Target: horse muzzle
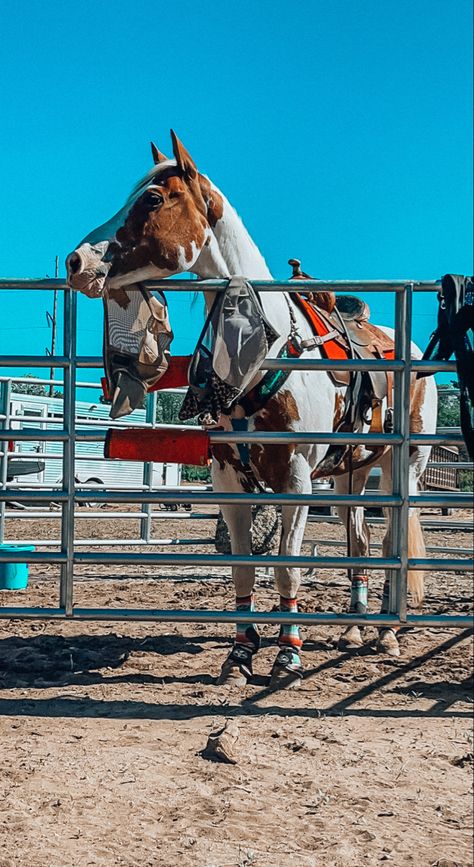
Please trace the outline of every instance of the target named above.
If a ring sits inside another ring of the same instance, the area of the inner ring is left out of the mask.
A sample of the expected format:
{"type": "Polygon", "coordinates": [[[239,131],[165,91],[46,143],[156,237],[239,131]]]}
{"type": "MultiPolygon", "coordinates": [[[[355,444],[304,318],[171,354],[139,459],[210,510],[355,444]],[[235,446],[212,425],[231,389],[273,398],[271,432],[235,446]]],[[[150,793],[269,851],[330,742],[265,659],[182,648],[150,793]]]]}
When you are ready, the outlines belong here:
{"type": "Polygon", "coordinates": [[[85,242],[66,258],[67,278],[68,285],[73,289],[81,292],[89,297],[94,298],[102,296],[104,290],[106,277],[111,264],[102,260],[108,246],[107,242],[93,246],[85,242]]]}
{"type": "Polygon", "coordinates": [[[72,281],[68,279],[68,284],[72,289],[80,292],[90,298],[98,298],[103,296],[105,287],[105,277],[101,277],[94,276],[86,272],[79,277],[79,279],[72,281]]]}

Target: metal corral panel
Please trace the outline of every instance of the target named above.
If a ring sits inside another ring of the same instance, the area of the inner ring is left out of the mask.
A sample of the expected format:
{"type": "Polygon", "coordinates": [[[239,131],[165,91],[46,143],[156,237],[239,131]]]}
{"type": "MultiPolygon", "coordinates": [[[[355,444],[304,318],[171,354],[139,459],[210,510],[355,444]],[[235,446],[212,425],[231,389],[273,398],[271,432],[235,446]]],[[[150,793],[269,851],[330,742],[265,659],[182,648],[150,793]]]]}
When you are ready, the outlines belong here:
{"type": "MultiPolygon", "coordinates": [[[[456,362],[409,361],[411,341],[413,292],[440,291],[436,281],[307,281],[252,281],[256,291],[319,292],[337,289],[343,292],[395,292],[395,330],[397,334],[397,357],[394,361],[358,359],[342,360],[293,358],[267,358],[260,369],[327,370],[388,369],[399,372],[395,379],[394,434],[359,434],[307,432],[210,432],[210,442],[244,443],[249,441],[270,444],[298,442],[355,444],[362,441],[392,446],[393,494],[385,496],[328,495],[326,500],[337,506],[382,504],[396,509],[389,557],[248,556],[240,554],[229,556],[167,553],[80,552],[75,547],[74,522],[76,506],[90,499],[90,493],[77,491],[74,482],[74,439],[64,431],[64,491],[23,490],[21,500],[25,503],[62,500],[61,550],[56,552],[26,551],[23,558],[29,563],[50,563],[60,566],[59,604],[57,608],[6,606],[0,608],[0,617],[144,620],[186,622],[250,622],[255,619],[269,623],[315,623],[388,626],[409,625],[436,627],[472,627],[472,618],[464,615],[408,615],[407,610],[407,576],[410,569],[464,571],[471,565],[464,559],[411,558],[408,554],[408,535],[410,508],[431,505],[438,507],[464,507],[472,504],[469,496],[453,494],[410,496],[409,477],[410,446],[419,442],[433,445],[456,444],[461,441],[460,434],[410,435],[409,401],[411,370],[455,372],[456,362]],[[342,615],[331,613],[262,612],[141,609],[82,609],[74,606],[74,566],[80,564],[164,565],[189,566],[276,566],[288,568],[305,566],[318,569],[391,569],[389,613],[381,615],[342,615]]],[[[62,281],[46,279],[41,281],[0,280],[0,289],[57,289],[64,292],[64,355],[56,357],[56,367],[101,367],[101,359],[96,357],[77,358],[75,345],[77,297],[62,281]]],[[[191,504],[196,501],[195,492],[190,488],[187,492],[99,491],[95,496],[97,503],[118,504],[122,502],[147,507],[154,503],[191,504]]],[[[256,495],[247,493],[206,493],[199,495],[199,504],[254,504],[256,495]]],[[[259,494],[259,502],[285,506],[311,505],[314,501],[311,494],[259,494]]],[[[51,361],[42,356],[10,355],[0,359],[4,367],[48,367],[51,361]]],[[[167,291],[190,291],[189,280],[155,281],[146,287],[167,291]]],[[[71,425],[74,410],[73,377],[65,377],[65,409],[71,425]]],[[[201,291],[226,291],[227,281],[196,281],[191,288],[201,291]]],[[[102,407],[99,414],[93,415],[94,405],[84,409],[93,424],[105,418],[102,407]]],[[[18,554],[4,549],[0,553],[2,563],[14,562],[18,554]]],[[[149,510],[141,527],[148,521],[148,530],[140,539],[148,541],[152,515],[149,510]]],[[[3,440],[10,440],[10,430],[1,430],[3,440]]],[[[11,496],[9,489],[1,492],[3,500],[11,496]]],[[[118,475],[122,475],[123,465],[117,463],[118,475]]],[[[47,438],[42,430],[37,433],[43,440],[47,438]]],[[[30,420],[38,424],[38,413],[30,420]]]]}

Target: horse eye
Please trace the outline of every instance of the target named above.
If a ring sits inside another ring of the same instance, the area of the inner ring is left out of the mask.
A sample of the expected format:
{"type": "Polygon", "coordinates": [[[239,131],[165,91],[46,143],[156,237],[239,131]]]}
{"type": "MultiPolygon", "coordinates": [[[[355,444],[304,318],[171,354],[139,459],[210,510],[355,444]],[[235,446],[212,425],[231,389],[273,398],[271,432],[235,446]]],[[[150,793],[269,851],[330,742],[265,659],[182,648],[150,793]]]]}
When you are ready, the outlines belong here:
{"type": "Polygon", "coordinates": [[[158,192],[153,190],[146,193],[146,201],[149,206],[153,208],[156,208],[163,204],[164,200],[162,195],[158,192]]]}

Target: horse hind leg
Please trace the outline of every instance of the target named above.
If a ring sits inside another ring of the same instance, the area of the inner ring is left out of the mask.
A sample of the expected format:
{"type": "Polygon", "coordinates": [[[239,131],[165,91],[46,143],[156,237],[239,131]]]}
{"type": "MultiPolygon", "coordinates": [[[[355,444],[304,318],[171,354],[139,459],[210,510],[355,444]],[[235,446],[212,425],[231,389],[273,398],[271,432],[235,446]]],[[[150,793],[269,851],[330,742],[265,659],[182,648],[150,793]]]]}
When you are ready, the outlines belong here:
{"type": "MultiPolygon", "coordinates": [[[[378,632],[378,636],[376,650],[379,652],[389,656],[396,657],[400,656],[400,650],[397,635],[398,627],[381,627],[378,632]]],[[[382,557],[389,558],[392,554],[392,534],[393,524],[392,520],[393,514],[393,509],[383,509],[386,523],[385,533],[382,542],[382,557]]],[[[391,466],[391,456],[389,453],[381,465],[380,493],[390,495],[393,489],[391,466]]],[[[390,610],[390,598],[391,572],[386,569],[382,595],[381,614],[388,614],[390,610]]]]}
{"type": "MultiPolygon", "coordinates": [[[[413,559],[422,559],[426,557],[425,542],[419,516],[418,509],[410,509],[408,521],[408,558],[413,559]]],[[[397,635],[398,627],[382,627],[379,631],[377,650],[388,655],[396,657],[400,656],[400,650],[397,635]]],[[[421,606],[424,598],[424,572],[420,570],[409,570],[407,577],[408,589],[416,606],[421,606]]],[[[392,553],[392,510],[386,510],[387,527],[383,542],[383,557],[390,557],[392,553]]],[[[390,591],[391,573],[387,570],[383,589],[381,613],[386,614],[390,609],[390,591]]],[[[391,471],[391,462],[387,462],[382,468],[381,490],[385,493],[391,493],[392,488],[391,471]]],[[[418,491],[418,479],[419,473],[415,463],[409,467],[409,496],[416,495],[418,491]]]]}
{"type": "MultiPolygon", "coordinates": [[[[368,557],[370,553],[370,532],[366,522],[364,508],[359,506],[350,509],[344,505],[337,508],[341,520],[349,535],[351,556],[360,557],[368,557]]],[[[349,572],[351,584],[349,614],[366,614],[368,605],[368,580],[367,569],[354,569],[349,572]]],[[[365,488],[370,469],[366,468],[354,472],[351,486],[348,475],[335,477],[335,492],[342,494],[348,494],[350,487],[353,494],[362,494],[365,488]]],[[[345,652],[358,650],[363,646],[362,629],[357,625],[347,626],[338,640],[338,649],[345,652]]]]}

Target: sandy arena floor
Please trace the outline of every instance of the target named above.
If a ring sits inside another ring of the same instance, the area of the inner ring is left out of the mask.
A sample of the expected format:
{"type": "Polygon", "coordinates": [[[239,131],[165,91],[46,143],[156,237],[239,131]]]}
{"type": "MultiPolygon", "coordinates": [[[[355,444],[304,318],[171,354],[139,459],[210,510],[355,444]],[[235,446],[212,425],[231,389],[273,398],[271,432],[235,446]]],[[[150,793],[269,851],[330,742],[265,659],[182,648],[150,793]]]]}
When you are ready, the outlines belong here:
{"type": "MultiPolygon", "coordinates": [[[[243,689],[215,686],[215,677],[230,646],[232,627],[188,624],[45,622],[0,621],[0,866],[9,867],[82,867],[86,865],[160,867],[343,867],[386,863],[403,867],[467,867],[472,864],[472,695],[470,635],[456,630],[406,630],[401,634],[402,656],[394,661],[374,653],[374,631],[366,630],[367,647],[357,655],[342,654],[334,648],[338,632],[325,626],[304,631],[306,676],[299,691],[269,692],[267,678],[275,653],[276,627],[263,628],[263,648],[256,658],[254,682],[243,689]],[[209,734],[231,718],[239,728],[236,765],[215,763],[201,755],[209,734]]],[[[228,569],[190,568],[96,567],[77,569],[75,600],[79,606],[217,608],[233,607],[228,569]]],[[[466,573],[439,572],[427,577],[426,611],[469,613],[473,579],[466,573]]],[[[305,579],[300,596],[306,610],[345,611],[349,599],[344,572],[324,572],[305,579]]],[[[33,566],[28,591],[0,594],[3,605],[57,605],[57,569],[33,566]]],[[[214,522],[171,519],[155,524],[155,537],[212,536],[214,522]]],[[[78,521],[79,533],[84,538],[116,536],[133,538],[137,521],[78,521]]],[[[17,520],[9,529],[11,538],[57,537],[59,523],[17,520]]],[[[427,533],[428,545],[466,547],[472,543],[469,533],[440,530],[427,533]]],[[[277,601],[270,579],[261,572],[258,582],[258,607],[269,610],[277,601]]],[[[341,537],[341,527],[327,524],[308,526],[307,539],[341,537]]],[[[371,608],[379,607],[382,576],[374,574],[371,608]]],[[[381,539],[381,528],[373,529],[373,539],[381,539]]],[[[178,549],[210,551],[210,546],[178,549]]],[[[335,553],[322,545],[319,553],[335,553]]]]}

